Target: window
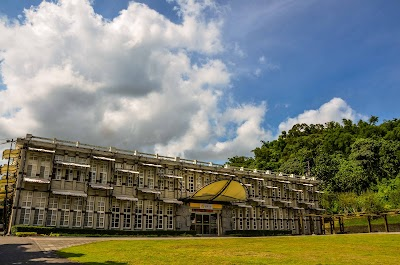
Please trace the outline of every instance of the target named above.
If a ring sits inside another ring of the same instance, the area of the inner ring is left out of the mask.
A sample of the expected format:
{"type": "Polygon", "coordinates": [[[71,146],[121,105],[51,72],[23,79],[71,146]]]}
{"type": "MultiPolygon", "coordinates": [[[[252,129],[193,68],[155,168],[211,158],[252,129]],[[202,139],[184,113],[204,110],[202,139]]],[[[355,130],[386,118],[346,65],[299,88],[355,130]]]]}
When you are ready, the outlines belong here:
{"type": "Polygon", "coordinates": [[[281,198],[281,189],[280,184],[278,188],[278,193],[277,197],[280,198],[281,198]]]}
{"type": "Polygon", "coordinates": [[[45,165],[41,165],[40,170],[40,178],[43,178],[48,179],[50,170],[50,167],[45,165]]]}
{"type": "Polygon", "coordinates": [[[45,193],[44,192],[40,192],[39,195],[37,195],[35,202],[35,207],[38,208],[45,208],[46,206],[47,197],[45,193]]]}
{"type": "Polygon", "coordinates": [[[252,213],[253,211],[253,217],[252,215],[253,219],[252,217],[253,230],[257,230],[257,219],[256,212],[256,208],[253,208],[252,213]]]}
{"type": "Polygon", "coordinates": [[[62,169],[60,168],[56,168],[56,174],[55,179],[57,180],[61,180],[62,178],[62,169]]]}
{"type": "Polygon", "coordinates": [[[22,208],[21,211],[20,223],[25,224],[23,225],[28,225],[30,224],[30,220],[31,210],[30,208],[22,208]]]}
{"type": "Polygon", "coordinates": [[[123,168],[123,164],[121,163],[115,163],[115,168],[118,169],[122,169],[123,168]]]}
{"type": "Polygon", "coordinates": [[[119,201],[113,201],[112,207],[111,212],[112,210],[111,228],[119,228],[120,220],[120,205],[119,201]]]}
{"type": "Polygon", "coordinates": [[[140,200],[138,201],[137,201],[135,210],[136,214],[135,223],[135,229],[142,229],[142,224],[143,206],[143,202],[144,201],[140,200]]]}
{"type": "Polygon", "coordinates": [[[144,186],[144,173],[142,170],[139,174],[138,183],[138,188],[143,188],[144,186]]]}
{"type": "Polygon", "coordinates": [[[31,191],[27,191],[24,195],[22,201],[22,207],[29,207],[29,209],[32,205],[32,200],[33,192],[31,191]]]}
{"type": "Polygon", "coordinates": [[[78,182],[83,182],[86,180],[84,179],[85,175],[84,172],[83,172],[79,170],[77,170],[76,173],[77,176],[76,177],[78,182]]]}
{"type": "Polygon", "coordinates": [[[43,157],[41,158],[40,167],[40,178],[43,178],[48,179],[50,174],[50,157],[43,157]]]}
{"type": "Polygon", "coordinates": [[[98,200],[98,206],[97,211],[101,212],[105,212],[105,198],[103,197],[99,197],[98,200]]]}
{"type": "Polygon", "coordinates": [[[68,161],[72,163],[75,163],[76,159],[75,157],[68,157],[68,161]]]}
{"type": "Polygon", "coordinates": [[[33,192],[31,191],[27,191],[24,195],[22,199],[22,206],[20,219],[20,223],[25,224],[23,225],[28,225],[30,224],[30,220],[32,203],[33,192]]]}
{"type": "Polygon", "coordinates": [[[153,201],[147,201],[146,214],[146,224],[145,228],[148,229],[153,229],[153,201]]]}
{"type": "Polygon", "coordinates": [[[36,177],[36,174],[37,166],[32,164],[28,164],[27,169],[27,177],[36,177]]]}
{"type": "Polygon", "coordinates": [[[97,227],[100,228],[104,228],[105,224],[105,209],[106,211],[105,204],[105,199],[104,197],[100,197],[98,198],[97,211],[97,227]]]}
{"type": "Polygon", "coordinates": [[[55,161],[63,161],[64,160],[64,156],[62,155],[55,155],[55,161]]]}
{"type": "Polygon", "coordinates": [[[158,186],[159,190],[162,190],[160,191],[164,190],[164,179],[159,179],[158,182],[158,186]]]}
{"type": "Polygon", "coordinates": [[[259,217],[259,230],[263,230],[264,226],[263,224],[264,224],[263,216],[263,212],[260,208],[259,217]]]}
{"type": "Polygon", "coordinates": [[[70,198],[67,196],[66,196],[62,198],[61,207],[61,216],[60,225],[63,226],[69,226],[70,208],[70,198]]]}
{"type": "Polygon", "coordinates": [[[254,197],[255,193],[254,189],[254,185],[252,182],[251,185],[249,188],[249,193],[251,197],[254,197]]]}
{"type": "Polygon", "coordinates": [[[195,191],[194,186],[194,177],[193,175],[189,175],[188,177],[189,191],[191,193],[193,193],[195,191]]]}
{"type": "Polygon", "coordinates": [[[258,197],[261,198],[262,198],[262,187],[263,189],[262,185],[262,181],[258,181],[258,197]]]}
{"type": "Polygon", "coordinates": [[[127,186],[129,187],[133,187],[133,185],[134,179],[133,174],[129,174],[127,177],[127,186]]]}
{"type": "Polygon", "coordinates": [[[147,173],[148,188],[150,189],[154,189],[154,171],[152,170],[148,170],[147,173]]]}
{"type": "Polygon", "coordinates": [[[167,229],[169,230],[173,230],[174,228],[173,211],[173,205],[171,204],[167,204],[167,229]]]}
{"type": "Polygon", "coordinates": [[[42,226],[44,222],[45,214],[45,209],[37,208],[35,209],[34,224],[35,225],[42,226]]]}
{"type": "Polygon", "coordinates": [[[96,177],[97,169],[97,165],[95,164],[91,166],[90,177],[90,183],[96,183],[96,177]]]}
{"type": "Polygon", "coordinates": [[[81,227],[82,223],[82,216],[83,202],[83,198],[79,197],[77,198],[75,198],[74,201],[73,205],[74,207],[74,214],[73,221],[74,219],[73,226],[76,227],[81,227]]]}
{"type": "Polygon", "coordinates": [[[115,181],[115,185],[117,186],[121,186],[122,184],[122,177],[121,173],[116,173],[118,174],[114,177],[116,177],[115,181]]]}
{"type": "Polygon", "coordinates": [[[123,203],[123,214],[124,212],[123,219],[123,228],[126,229],[130,229],[131,227],[131,202],[129,201],[127,201],[123,203]]]}
{"type": "Polygon", "coordinates": [[[164,207],[163,203],[159,202],[157,205],[157,229],[163,229],[163,205],[164,207]]]}
{"type": "Polygon", "coordinates": [[[243,230],[243,211],[242,209],[238,209],[238,228],[239,230],[243,230]]]}
{"type": "Polygon", "coordinates": [[[100,167],[100,171],[99,175],[100,179],[100,183],[105,184],[107,184],[107,174],[108,166],[104,164],[101,164],[100,167]]]}
{"type": "Polygon", "coordinates": [[[186,191],[186,184],[185,179],[184,177],[181,181],[181,191],[182,193],[186,191]]]}
{"type": "Polygon", "coordinates": [[[74,175],[73,173],[75,172],[71,169],[67,169],[66,172],[66,180],[71,181],[73,181],[74,175]]]}
{"type": "Polygon", "coordinates": [[[50,197],[49,200],[49,209],[47,213],[47,225],[50,226],[56,226],[57,219],[58,205],[58,198],[56,197],[50,197]]]}
{"type": "Polygon", "coordinates": [[[287,198],[287,186],[285,183],[283,186],[283,197],[286,198],[287,198]]]}
{"type": "Polygon", "coordinates": [[[249,209],[246,208],[245,210],[246,226],[246,230],[250,230],[250,220],[249,209]]]}
{"type": "Polygon", "coordinates": [[[174,191],[174,180],[168,180],[168,190],[170,191],[174,191]]]}
{"type": "Polygon", "coordinates": [[[85,226],[88,227],[93,227],[93,220],[94,202],[94,197],[92,196],[88,196],[87,199],[86,209],[85,220],[85,226]]]}

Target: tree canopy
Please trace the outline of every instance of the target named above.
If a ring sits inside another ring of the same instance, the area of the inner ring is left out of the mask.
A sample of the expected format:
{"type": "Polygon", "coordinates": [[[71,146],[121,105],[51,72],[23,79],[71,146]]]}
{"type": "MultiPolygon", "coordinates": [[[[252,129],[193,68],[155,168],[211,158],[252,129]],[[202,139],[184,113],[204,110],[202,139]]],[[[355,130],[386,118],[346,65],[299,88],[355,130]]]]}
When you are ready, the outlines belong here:
{"type": "MultiPolygon", "coordinates": [[[[253,149],[254,157],[247,157],[237,156],[229,158],[228,165],[239,166],[303,175],[311,175],[322,181],[322,187],[328,192],[354,194],[358,196],[365,196],[371,192],[379,193],[383,200],[400,193],[400,120],[395,119],[378,123],[378,117],[372,115],[368,121],[359,120],[356,124],[346,118],[340,123],[334,121],[323,124],[296,124],[288,132],[283,131],[275,141],[262,141],[260,146],[253,149]],[[389,185],[389,188],[383,189],[383,185],[389,185]]],[[[400,207],[400,201],[394,199],[391,207],[400,207]]]]}

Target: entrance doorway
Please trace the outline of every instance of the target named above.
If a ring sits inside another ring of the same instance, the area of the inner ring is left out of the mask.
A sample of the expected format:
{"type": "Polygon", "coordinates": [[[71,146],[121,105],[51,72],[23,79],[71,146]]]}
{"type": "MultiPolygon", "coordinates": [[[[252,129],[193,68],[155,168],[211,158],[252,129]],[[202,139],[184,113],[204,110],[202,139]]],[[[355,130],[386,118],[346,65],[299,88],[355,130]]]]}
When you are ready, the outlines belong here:
{"type": "Polygon", "coordinates": [[[216,235],[218,234],[217,223],[217,213],[192,213],[191,216],[191,229],[192,231],[196,231],[196,234],[201,235],[216,235]]]}

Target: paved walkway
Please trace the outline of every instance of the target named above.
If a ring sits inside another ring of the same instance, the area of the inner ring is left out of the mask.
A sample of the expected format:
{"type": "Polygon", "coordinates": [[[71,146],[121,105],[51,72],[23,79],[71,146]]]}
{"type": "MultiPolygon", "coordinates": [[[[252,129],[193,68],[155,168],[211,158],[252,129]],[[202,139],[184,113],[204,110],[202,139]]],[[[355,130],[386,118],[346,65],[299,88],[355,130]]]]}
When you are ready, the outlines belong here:
{"type": "Polygon", "coordinates": [[[57,256],[54,251],[45,251],[36,243],[34,239],[30,238],[18,237],[0,237],[0,264],[3,265],[30,264],[70,264],[68,265],[78,264],[57,256]]]}

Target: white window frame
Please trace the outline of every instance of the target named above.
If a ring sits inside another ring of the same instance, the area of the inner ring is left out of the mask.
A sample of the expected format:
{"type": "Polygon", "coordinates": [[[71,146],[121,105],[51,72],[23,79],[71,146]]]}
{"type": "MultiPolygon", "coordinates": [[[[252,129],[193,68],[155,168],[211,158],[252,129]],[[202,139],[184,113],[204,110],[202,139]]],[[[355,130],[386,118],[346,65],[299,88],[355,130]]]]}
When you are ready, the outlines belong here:
{"type": "Polygon", "coordinates": [[[174,205],[172,204],[167,204],[166,214],[167,216],[167,229],[169,230],[173,230],[174,228],[174,215],[173,217],[174,211],[174,205]]]}
{"type": "Polygon", "coordinates": [[[153,228],[153,216],[154,206],[153,201],[147,201],[146,212],[145,229],[148,230],[152,230],[153,228]]]}
{"type": "Polygon", "coordinates": [[[134,228],[138,230],[142,230],[143,224],[143,200],[139,200],[136,202],[135,209],[135,226],[134,228]]]}
{"type": "Polygon", "coordinates": [[[154,170],[152,169],[148,170],[147,171],[147,184],[149,185],[147,185],[149,189],[154,189],[154,170]]]}
{"type": "Polygon", "coordinates": [[[116,229],[120,228],[120,218],[121,210],[120,201],[116,200],[115,199],[112,203],[112,207],[111,212],[112,212],[111,221],[111,228],[116,229]]]}
{"type": "Polygon", "coordinates": [[[133,174],[129,173],[128,172],[127,179],[127,187],[133,187],[134,179],[134,178],[133,174]]]}
{"type": "Polygon", "coordinates": [[[125,201],[123,204],[123,228],[126,229],[131,229],[132,223],[132,216],[131,218],[132,210],[132,205],[131,201],[125,201]]]}
{"type": "Polygon", "coordinates": [[[138,188],[144,188],[144,172],[142,171],[140,171],[138,179],[138,188]]]}
{"type": "Polygon", "coordinates": [[[163,229],[163,217],[164,219],[163,212],[164,204],[161,202],[160,201],[157,205],[157,229],[163,229]]]}

